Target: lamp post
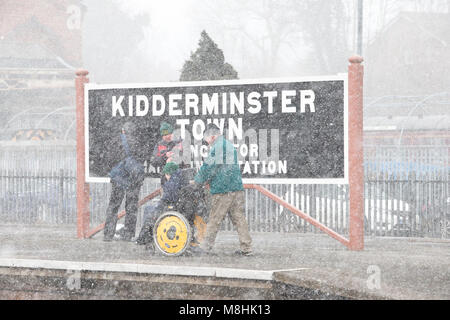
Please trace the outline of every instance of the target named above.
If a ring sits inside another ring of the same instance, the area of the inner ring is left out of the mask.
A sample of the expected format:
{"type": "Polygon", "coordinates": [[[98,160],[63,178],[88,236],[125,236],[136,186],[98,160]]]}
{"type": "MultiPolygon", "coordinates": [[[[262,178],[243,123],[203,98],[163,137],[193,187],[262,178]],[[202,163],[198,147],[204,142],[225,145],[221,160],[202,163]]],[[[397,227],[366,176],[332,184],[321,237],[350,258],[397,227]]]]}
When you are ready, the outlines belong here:
{"type": "Polygon", "coordinates": [[[362,56],[362,52],[363,32],[363,0],[358,0],[358,12],[357,31],[357,55],[362,56]]]}

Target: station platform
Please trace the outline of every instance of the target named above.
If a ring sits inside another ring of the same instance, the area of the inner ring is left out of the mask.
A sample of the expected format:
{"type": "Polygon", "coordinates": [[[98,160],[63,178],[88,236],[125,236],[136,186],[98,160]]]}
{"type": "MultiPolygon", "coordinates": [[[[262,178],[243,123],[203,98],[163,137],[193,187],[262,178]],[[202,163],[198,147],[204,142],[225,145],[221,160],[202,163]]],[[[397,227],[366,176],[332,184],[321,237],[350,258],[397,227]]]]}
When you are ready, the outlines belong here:
{"type": "Polygon", "coordinates": [[[219,232],[212,255],[168,257],[158,254],[151,255],[144,248],[133,243],[119,241],[103,242],[101,233],[90,239],[76,239],[76,226],[58,226],[2,224],[0,228],[0,299],[421,299],[450,299],[450,240],[411,238],[366,238],[364,251],[351,251],[324,234],[272,233],[252,233],[254,253],[252,257],[237,257],[232,253],[239,247],[237,234],[233,232],[219,232]]]}

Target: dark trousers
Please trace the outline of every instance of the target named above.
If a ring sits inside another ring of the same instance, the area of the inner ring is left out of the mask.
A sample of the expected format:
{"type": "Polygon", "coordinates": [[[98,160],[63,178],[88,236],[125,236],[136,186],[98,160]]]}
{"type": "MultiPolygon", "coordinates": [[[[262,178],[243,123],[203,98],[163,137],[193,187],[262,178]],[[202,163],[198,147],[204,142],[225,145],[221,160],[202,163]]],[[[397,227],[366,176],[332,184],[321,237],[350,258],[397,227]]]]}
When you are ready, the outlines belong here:
{"type": "Polygon", "coordinates": [[[126,213],[125,218],[125,224],[123,234],[124,239],[131,239],[135,235],[136,223],[137,219],[138,201],[140,190],[142,183],[136,185],[127,190],[123,189],[116,184],[112,182],[112,189],[109,203],[106,214],[106,219],[104,231],[104,238],[110,239],[114,237],[115,232],[118,219],[117,214],[124,197],[125,197],[125,209],[126,213]]]}

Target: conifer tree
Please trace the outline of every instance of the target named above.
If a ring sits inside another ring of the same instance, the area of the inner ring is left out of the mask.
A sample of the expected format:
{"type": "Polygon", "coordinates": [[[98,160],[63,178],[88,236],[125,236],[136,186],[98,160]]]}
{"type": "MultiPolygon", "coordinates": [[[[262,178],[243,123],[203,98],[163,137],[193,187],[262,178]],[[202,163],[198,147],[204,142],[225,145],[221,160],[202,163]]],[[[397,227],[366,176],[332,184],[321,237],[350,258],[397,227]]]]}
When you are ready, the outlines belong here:
{"type": "Polygon", "coordinates": [[[202,31],[199,46],[195,52],[191,53],[190,60],[185,61],[180,77],[180,81],[193,81],[216,80],[238,79],[238,74],[231,65],[225,62],[224,54],[223,53],[205,31],[202,31]]]}

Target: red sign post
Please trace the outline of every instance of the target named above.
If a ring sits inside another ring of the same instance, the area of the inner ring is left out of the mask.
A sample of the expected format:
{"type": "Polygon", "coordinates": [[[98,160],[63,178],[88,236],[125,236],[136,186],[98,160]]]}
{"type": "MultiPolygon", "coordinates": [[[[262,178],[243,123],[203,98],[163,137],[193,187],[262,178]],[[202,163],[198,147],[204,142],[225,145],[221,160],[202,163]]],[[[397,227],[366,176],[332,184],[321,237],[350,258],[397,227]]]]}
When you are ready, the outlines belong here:
{"type": "Polygon", "coordinates": [[[349,226],[349,243],[348,247],[352,250],[362,250],[364,247],[364,181],[363,158],[363,75],[364,71],[362,66],[363,58],[358,56],[354,56],[349,59],[350,64],[348,72],[349,84],[349,164],[349,187],[350,191],[349,206],[350,213],[349,226]]]}
{"type": "Polygon", "coordinates": [[[85,132],[84,119],[85,115],[84,110],[84,84],[90,81],[86,76],[88,75],[88,71],[84,70],[77,70],[76,73],[75,85],[76,91],[76,131],[77,135],[76,139],[77,165],[77,238],[86,238],[86,233],[89,228],[90,221],[89,204],[89,186],[86,182],[85,175],[85,132]]]}

